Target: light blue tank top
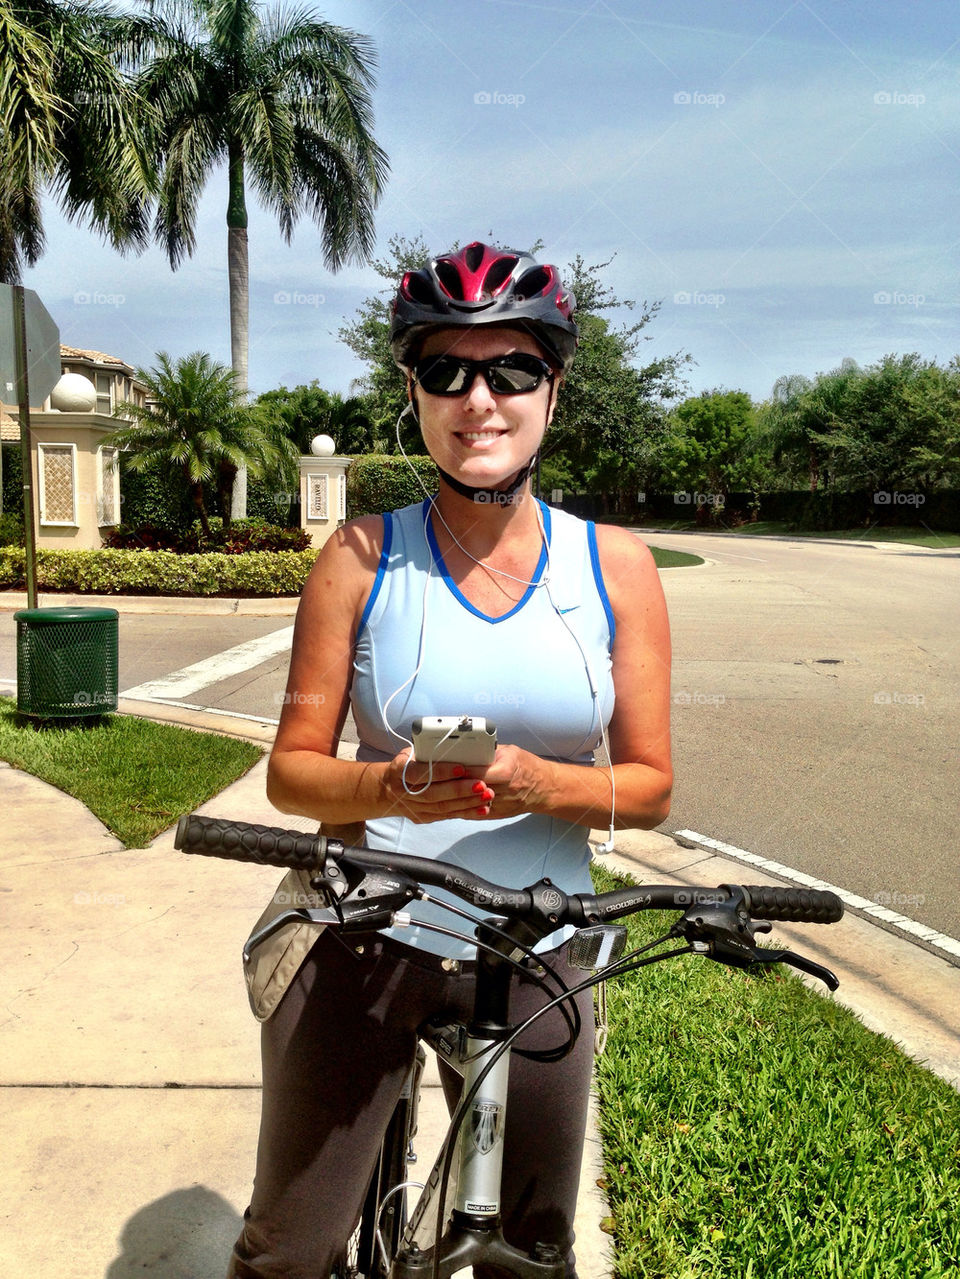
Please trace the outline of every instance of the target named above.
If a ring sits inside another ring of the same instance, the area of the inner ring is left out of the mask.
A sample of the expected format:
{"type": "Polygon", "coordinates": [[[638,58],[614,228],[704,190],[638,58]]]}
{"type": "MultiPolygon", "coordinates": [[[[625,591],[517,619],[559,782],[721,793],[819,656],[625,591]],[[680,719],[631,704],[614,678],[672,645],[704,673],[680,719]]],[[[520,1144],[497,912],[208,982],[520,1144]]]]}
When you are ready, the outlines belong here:
{"type": "MultiPolygon", "coordinates": [[[[482,613],[465,598],[450,577],[427,517],[429,501],[386,515],[383,548],[376,577],[358,629],[351,700],[360,743],[358,760],[381,761],[394,757],[410,739],[413,718],[436,715],[483,716],[496,724],[499,743],[511,743],[544,757],[591,766],[602,723],[609,723],[614,701],[611,665],[615,621],[602,579],[594,525],[540,504],[547,541],[529,587],[509,612],[495,619],[482,613]]],[[[588,828],[542,814],[527,814],[513,818],[475,822],[456,820],[420,825],[399,817],[367,821],[367,845],[463,865],[485,878],[512,887],[524,887],[547,875],[566,892],[590,892],[588,828]]],[[[468,945],[415,925],[389,931],[398,942],[461,960],[476,955],[468,945]]],[[[412,904],[413,920],[473,933],[470,924],[429,903],[412,904]]],[[[563,940],[558,931],[540,945],[546,950],[563,940]]],[[[455,902],[481,919],[487,912],[455,902]]]]}

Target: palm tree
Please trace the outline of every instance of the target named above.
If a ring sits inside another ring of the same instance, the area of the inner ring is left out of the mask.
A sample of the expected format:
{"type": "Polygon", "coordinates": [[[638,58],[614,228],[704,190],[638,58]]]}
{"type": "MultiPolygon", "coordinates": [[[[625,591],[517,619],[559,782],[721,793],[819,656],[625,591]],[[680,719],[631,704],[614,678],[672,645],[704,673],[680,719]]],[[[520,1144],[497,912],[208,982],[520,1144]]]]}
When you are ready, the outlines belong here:
{"type": "MultiPolygon", "coordinates": [[[[248,271],[246,190],[248,175],[261,202],[275,213],[288,244],[297,219],[307,213],[320,228],[325,262],[335,272],[346,260],[367,258],[374,244],[373,209],[380,196],[388,168],[386,156],[373,139],[371,97],[375,51],[367,38],[323,21],[310,10],[264,11],[254,0],[156,0],[131,41],[141,68],[136,85],[156,114],[155,156],[161,175],[155,231],[173,268],[194,251],[197,207],[207,178],[222,163],[228,170],[227,237],[232,367],[241,391],[248,385],[248,271]]],[[[235,515],[246,510],[242,478],[234,502],[235,515]]]]}
{"type": "MultiPolygon", "coordinates": [[[[132,420],[133,425],[118,429],[103,441],[105,446],[125,450],[125,464],[135,471],[180,469],[189,488],[204,534],[210,535],[206,494],[211,487],[221,495],[228,491],[237,468],[245,464],[256,477],[282,466],[288,454],[295,458],[295,449],[279,446],[262,427],[256,410],[248,405],[232,370],[212,360],[207,353],[195,352],[173,363],[165,352],[157,353],[157,366],[148,370],[137,369],[136,376],[146,390],[146,403],[121,403],[114,414],[132,420]]],[[[229,507],[222,507],[225,525],[230,523],[229,507]]]]}
{"type": "Polygon", "coordinates": [[[45,187],[53,188],[69,217],[86,218],[118,248],[145,247],[149,238],[148,202],[154,179],[142,133],[145,117],[142,103],[119,69],[114,46],[115,20],[107,9],[77,0],[24,0],[15,4],[0,1],[0,280],[18,282],[24,265],[34,265],[45,248],[40,198],[45,187]]]}

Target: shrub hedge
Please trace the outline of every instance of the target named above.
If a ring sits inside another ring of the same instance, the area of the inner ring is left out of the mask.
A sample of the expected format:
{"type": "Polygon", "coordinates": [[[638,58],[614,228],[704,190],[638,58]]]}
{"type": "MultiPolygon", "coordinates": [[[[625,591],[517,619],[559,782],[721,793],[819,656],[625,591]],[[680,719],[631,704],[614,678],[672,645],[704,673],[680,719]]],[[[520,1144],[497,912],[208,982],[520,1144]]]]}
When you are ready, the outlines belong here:
{"type": "Polygon", "coordinates": [[[141,551],[166,550],[182,553],[196,553],[219,552],[233,555],[254,551],[303,551],[311,545],[310,533],[303,529],[282,527],[254,519],[235,520],[229,528],[224,528],[221,518],[212,518],[209,522],[210,533],[206,536],[196,520],[185,532],[144,524],[134,527],[123,524],[103,534],[103,545],[110,548],[141,551]]]}
{"type": "Polygon", "coordinates": [[[413,455],[409,457],[409,463],[401,456],[370,454],[355,457],[347,473],[347,504],[349,518],[393,510],[423,500],[424,490],[416,479],[418,475],[428,493],[436,492],[439,482],[437,466],[429,456],[413,455]]]}
{"type": "MultiPolygon", "coordinates": [[[[100,550],[37,551],[37,588],[44,591],[107,594],[246,597],[299,595],[317,554],[316,550],[244,553],[232,555],[217,553],[189,555],[163,551],[100,550]]],[[[18,547],[0,547],[0,589],[24,588],[26,580],[25,549],[18,547]]]]}

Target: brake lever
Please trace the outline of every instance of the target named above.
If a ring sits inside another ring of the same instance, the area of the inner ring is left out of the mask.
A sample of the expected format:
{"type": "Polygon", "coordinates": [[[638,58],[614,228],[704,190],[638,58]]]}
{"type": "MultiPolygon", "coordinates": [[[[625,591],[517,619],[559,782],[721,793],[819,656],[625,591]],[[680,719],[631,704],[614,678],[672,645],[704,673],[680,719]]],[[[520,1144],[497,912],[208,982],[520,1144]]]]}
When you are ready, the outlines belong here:
{"type": "Polygon", "coordinates": [[[336,912],[329,908],[318,909],[296,908],[282,912],[271,920],[262,928],[249,937],[243,948],[242,956],[245,963],[249,962],[253,951],[276,932],[292,923],[305,923],[338,926],[340,922],[336,912]]]}
{"type": "Polygon", "coordinates": [[[681,919],[675,922],[670,931],[672,935],[685,937],[694,950],[728,966],[746,969],[756,965],[783,963],[822,981],[832,992],[838,988],[840,982],[832,971],[806,957],[785,949],[762,948],[754,944],[755,934],[771,932],[772,924],[768,921],[755,921],[750,918],[743,890],[733,886],[727,901],[695,904],[687,909],[681,919]]]}
{"type": "Polygon", "coordinates": [[[776,951],[767,951],[759,950],[760,955],[776,955],[775,959],[765,960],[760,962],[781,962],[824,982],[829,990],[834,991],[839,987],[839,980],[831,970],[804,956],[788,950],[776,951]]]}

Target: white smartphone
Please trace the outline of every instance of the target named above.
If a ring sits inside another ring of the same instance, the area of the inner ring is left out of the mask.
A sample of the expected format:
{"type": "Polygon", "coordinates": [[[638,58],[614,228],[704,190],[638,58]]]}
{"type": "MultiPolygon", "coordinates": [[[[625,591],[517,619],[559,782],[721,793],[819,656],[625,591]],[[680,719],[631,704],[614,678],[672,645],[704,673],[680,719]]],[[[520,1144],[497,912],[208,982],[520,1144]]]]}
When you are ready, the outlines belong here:
{"type": "Polygon", "coordinates": [[[469,765],[488,765],[493,762],[497,745],[495,724],[482,717],[458,716],[433,716],[413,719],[412,736],[415,760],[419,762],[444,761],[469,765]]]}

